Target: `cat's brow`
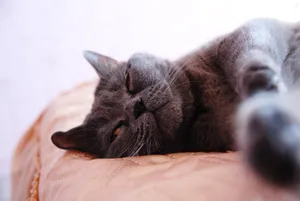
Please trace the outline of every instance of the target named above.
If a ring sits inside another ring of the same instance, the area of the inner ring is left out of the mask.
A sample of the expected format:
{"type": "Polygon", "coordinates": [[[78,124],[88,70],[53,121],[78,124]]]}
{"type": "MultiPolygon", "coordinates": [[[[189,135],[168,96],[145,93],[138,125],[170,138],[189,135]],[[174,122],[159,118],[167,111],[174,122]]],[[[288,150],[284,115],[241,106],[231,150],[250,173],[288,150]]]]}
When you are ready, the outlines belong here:
{"type": "Polygon", "coordinates": [[[101,125],[101,126],[105,124],[109,123],[109,121],[106,117],[104,113],[102,113],[89,119],[88,124],[92,126],[93,124],[93,126],[97,126],[101,125]]]}

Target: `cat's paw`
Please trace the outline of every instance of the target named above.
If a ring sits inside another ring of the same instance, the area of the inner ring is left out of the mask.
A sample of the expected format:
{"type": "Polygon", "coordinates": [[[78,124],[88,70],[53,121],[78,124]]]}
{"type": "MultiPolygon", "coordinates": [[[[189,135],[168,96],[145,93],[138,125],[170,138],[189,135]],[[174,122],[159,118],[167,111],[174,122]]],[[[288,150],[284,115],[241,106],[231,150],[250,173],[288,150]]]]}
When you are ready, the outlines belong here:
{"type": "Polygon", "coordinates": [[[294,119],[284,110],[275,105],[271,105],[263,104],[264,105],[254,108],[248,108],[248,113],[244,114],[238,133],[239,137],[240,147],[248,164],[255,173],[261,178],[275,185],[288,187],[299,183],[300,179],[300,131],[300,124],[294,119]]]}
{"type": "Polygon", "coordinates": [[[271,107],[265,107],[255,112],[250,116],[248,128],[248,137],[251,138],[247,153],[249,162],[254,169],[257,172],[266,179],[280,185],[287,185],[295,183],[298,180],[297,175],[297,170],[299,170],[299,165],[297,155],[298,148],[296,147],[295,140],[300,137],[300,126],[293,122],[288,115],[274,107],[270,106],[271,107]]]}
{"type": "Polygon", "coordinates": [[[276,92],[285,91],[285,88],[283,83],[278,74],[271,68],[267,66],[261,65],[257,65],[253,64],[248,67],[245,68],[245,70],[242,75],[240,80],[240,84],[243,97],[247,97],[251,96],[260,92],[276,92]]]}

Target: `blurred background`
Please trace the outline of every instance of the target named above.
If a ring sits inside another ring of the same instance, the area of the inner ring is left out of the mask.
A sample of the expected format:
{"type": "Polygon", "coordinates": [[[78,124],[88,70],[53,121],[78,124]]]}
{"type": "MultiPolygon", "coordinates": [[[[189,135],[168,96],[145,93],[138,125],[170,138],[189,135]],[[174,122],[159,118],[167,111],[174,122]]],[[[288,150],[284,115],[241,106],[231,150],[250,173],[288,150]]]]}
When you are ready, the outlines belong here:
{"type": "Polygon", "coordinates": [[[300,0],[253,0],[249,1],[233,0],[103,0],[0,0],[0,117],[1,135],[0,146],[0,200],[9,200],[9,175],[11,156],[19,138],[47,105],[52,100],[62,92],[71,88],[83,81],[87,81],[96,77],[93,70],[82,57],[82,51],[88,49],[122,60],[127,59],[132,53],[140,51],[152,53],[166,58],[173,59],[197,47],[213,37],[231,30],[247,20],[256,17],[272,17],[287,21],[300,21],[300,0]]]}

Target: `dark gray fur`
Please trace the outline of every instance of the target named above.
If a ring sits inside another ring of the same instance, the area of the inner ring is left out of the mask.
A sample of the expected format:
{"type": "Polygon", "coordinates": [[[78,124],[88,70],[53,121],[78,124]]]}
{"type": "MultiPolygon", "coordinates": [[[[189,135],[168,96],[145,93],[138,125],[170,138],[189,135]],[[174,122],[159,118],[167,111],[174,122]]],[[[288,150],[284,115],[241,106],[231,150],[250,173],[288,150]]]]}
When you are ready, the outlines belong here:
{"type": "Polygon", "coordinates": [[[298,86],[300,71],[300,24],[286,23],[271,19],[254,19],[230,33],[216,39],[187,55],[173,62],[162,59],[149,54],[135,54],[126,62],[119,62],[92,52],[86,52],[85,57],[92,65],[100,76],[99,84],[95,92],[95,99],[91,110],[82,125],[65,132],[58,132],[52,135],[52,141],[57,147],[65,149],[75,149],[94,154],[100,157],[110,158],[190,151],[224,151],[241,149],[250,165],[257,173],[267,180],[280,185],[295,184],[298,179],[295,172],[300,171],[300,159],[296,159],[293,147],[283,141],[278,136],[290,134],[288,131],[291,126],[299,129],[292,129],[291,134],[296,138],[295,142],[300,142],[300,127],[297,118],[291,118],[290,110],[286,110],[277,103],[270,106],[276,97],[298,86]],[[273,98],[262,98],[262,94],[275,94],[273,98]],[[238,124],[234,124],[236,111],[238,110],[238,124]],[[116,127],[120,128],[118,136],[113,134],[116,127]],[[283,153],[279,151],[283,149],[289,150],[283,153]],[[236,145],[236,135],[239,139],[236,145]],[[270,104],[261,104],[269,101],[270,104]],[[273,161],[267,160],[275,157],[273,161]],[[127,73],[129,77],[126,82],[127,73]],[[238,107],[242,103],[242,107],[238,107]]]}

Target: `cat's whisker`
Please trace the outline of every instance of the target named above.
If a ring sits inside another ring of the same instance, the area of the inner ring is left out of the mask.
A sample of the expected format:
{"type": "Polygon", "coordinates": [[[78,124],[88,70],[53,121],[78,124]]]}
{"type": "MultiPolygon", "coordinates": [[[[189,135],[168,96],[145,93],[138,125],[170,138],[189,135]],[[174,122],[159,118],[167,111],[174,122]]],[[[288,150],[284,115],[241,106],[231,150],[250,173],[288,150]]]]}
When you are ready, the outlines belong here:
{"type": "MultiPolygon", "coordinates": [[[[162,153],[161,145],[160,145],[159,141],[158,137],[159,138],[158,134],[154,135],[149,135],[148,142],[149,140],[149,144],[150,144],[152,148],[152,143],[153,143],[158,153],[162,153]]],[[[147,150],[148,154],[150,154],[152,150],[147,150]]]]}
{"type": "Polygon", "coordinates": [[[142,140],[140,142],[139,140],[138,146],[134,146],[137,148],[134,150],[135,151],[131,153],[130,156],[137,156],[139,152],[145,144],[144,143],[142,140]]]}
{"type": "MultiPolygon", "coordinates": [[[[143,145],[144,147],[143,141],[145,137],[144,132],[143,133],[144,129],[138,129],[137,132],[136,136],[138,136],[135,143],[134,143],[133,147],[137,148],[133,150],[132,153],[129,154],[129,156],[136,156],[142,147],[143,145]]],[[[143,126],[143,124],[142,124],[140,128],[144,127],[143,126]]]]}
{"type": "Polygon", "coordinates": [[[154,93],[151,98],[155,98],[157,94],[157,93],[161,92],[164,87],[165,86],[164,81],[161,81],[157,82],[152,88],[154,89],[151,89],[155,92],[154,93]]]}
{"type": "Polygon", "coordinates": [[[133,145],[134,147],[134,143],[127,143],[127,147],[126,145],[119,154],[119,157],[122,157],[133,145]]]}
{"type": "Polygon", "coordinates": [[[173,80],[173,75],[179,70],[177,68],[171,67],[172,68],[168,68],[165,79],[169,81],[170,81],[172,77],[173,80]]]}
{"type": "MultiPolygon", "coordinates": [[[[202,81],[185,81],[187,82],[183,82],[177,85],[172,86],[177,90],[178,88],[179,87],[188,83],[202,83],[202,81]]],[[[201,85],[200,84],[200,86],[201,86],[201,85]]]]}
{"type": "Polygon", "coordinates": [[[178,79],[180,74],[184,72],[185,69],[183,69],[187,67],[184,66],[177,66],[172,69],[174,69],[173,72],[174,72],[171,76],[170,78],[172,78],[168,80],[170,85],[171,85],[178,79]]]}
{"type": "Polygon", "coordinates": [[[145,143],[143,142],[141,142],[139,147],[137,148],[135,152],[130,155],[133,156],[138,156],[139,155],[139,151],[144,147],[145,143]]]}
{"type": "MultiPolygon", "coordinates": [[[[180,73],[182,73],[182,71],[178,68],[171,68],[169,72],[170,72],[169,75],[171,75],[166,78],[166,79],[169,83],[169,85],[173,84],[178,78],[180,73]]],[[[163,83],[165,81],[160,81],[156,83],[153,88],[155,89],[158,85],[159,86],[161,87],[155,90],[155,94],[153,94],[153,97],[155,97],[159,92],[164,93],[164,90],[168,90],[168,89],[167,85],[163,83]]]]}
{"type": "Polygon", "coordinates": [[[170,80],[171,77],[172,79],[173,75],[174,74],[180,69],[173,67],[172,67],[168,68],[168,70],[167,75],[165,79],[168,80],[170,80]]]}

